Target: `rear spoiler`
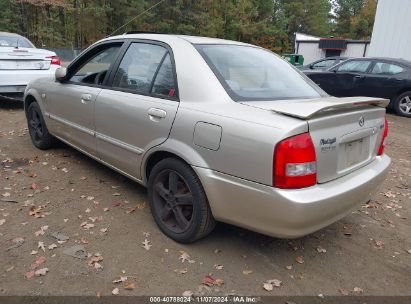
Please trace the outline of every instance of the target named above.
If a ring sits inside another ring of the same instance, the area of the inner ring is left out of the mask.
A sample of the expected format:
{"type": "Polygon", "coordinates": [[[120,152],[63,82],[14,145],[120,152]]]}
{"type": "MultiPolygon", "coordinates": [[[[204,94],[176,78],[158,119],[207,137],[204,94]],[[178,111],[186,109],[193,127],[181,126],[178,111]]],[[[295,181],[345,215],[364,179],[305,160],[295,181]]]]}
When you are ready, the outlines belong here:
{"type": "Polygon", "coordinates": [[[245,104],[269,110],[286,115],[306,120],[320,114],[346,108],[350,108],[370,105],[384,108],[388,106],[389,102],[388,99],[368,97],[347,97],[343,98],[331,97],[324,97],[326,98],[315,99],[293,100],[251,102],[245,102],[245,104]]]}

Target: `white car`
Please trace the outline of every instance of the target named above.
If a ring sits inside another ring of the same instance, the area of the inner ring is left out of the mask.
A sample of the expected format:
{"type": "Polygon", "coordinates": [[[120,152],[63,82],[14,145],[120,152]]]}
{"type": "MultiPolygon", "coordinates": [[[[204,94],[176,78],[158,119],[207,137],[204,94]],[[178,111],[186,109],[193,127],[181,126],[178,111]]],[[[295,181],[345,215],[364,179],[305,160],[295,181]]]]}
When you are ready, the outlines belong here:
{"type": "Polygon", "coordinates": [[[41,77],[53,76],[56,69],[60,67],[60,60],[54,52],[42,49],[38,49],[25,37],[12,33],[0,32],[0,95],[15,98],[22,98],[27,84],[31,81],[41,77]]]}

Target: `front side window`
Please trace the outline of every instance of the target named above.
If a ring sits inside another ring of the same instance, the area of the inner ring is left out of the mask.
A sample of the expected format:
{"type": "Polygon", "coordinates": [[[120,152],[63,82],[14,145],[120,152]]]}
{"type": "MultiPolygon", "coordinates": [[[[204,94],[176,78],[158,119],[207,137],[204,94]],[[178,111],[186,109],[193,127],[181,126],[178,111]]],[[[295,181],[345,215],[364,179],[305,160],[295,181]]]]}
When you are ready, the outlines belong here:
{"type": "Polygon", "coordinates": [[[371,72],[373,74],[392,75],[400,73],[404,71],[404,69],[400,66],[397,65],[384,62],[377,62],[373,68],[371,72]]]}
{"type": "Polygon", "coordinates": [[[259,48],[250,46],[230,45],[224,45],[199,45],[195,46],[214,72],[228,93],[234,100],[238,101],[300,99],[313,98],[318,98],[326,94],[303,75],[296,70],[287,62],[269,51],[259,48]]]}
{"type": "Polygon", "coordinates": [[[156,74],[159,67],[167,53],[166,48],[155,44],[137,43],[132,43],[125,54],[115,75],[113,83],[113,87],[116,88],[124,89],[146,94],[150,93],[152,83],[153,79],[156,74]]]}
{"type": "Polygon", "coordinates": [[[122,46],[117,44],[113,45],[107,46],[100,50],[84,63],[81,66],[74,74],[70,79],[71,82],[82,84],[101,84],[109,69],[116,59],[119,51],[122,46]]]}
{"type": "Polygon", "coordinates": [[[363,60],[357,60],[359,61],[352,60],[354,61],[349,61],[344,63],[337,68],[337,71],[340,72],[346,72],[361,73],[365,73],[368,69],[371,64],[371,61],[363,60]]]}

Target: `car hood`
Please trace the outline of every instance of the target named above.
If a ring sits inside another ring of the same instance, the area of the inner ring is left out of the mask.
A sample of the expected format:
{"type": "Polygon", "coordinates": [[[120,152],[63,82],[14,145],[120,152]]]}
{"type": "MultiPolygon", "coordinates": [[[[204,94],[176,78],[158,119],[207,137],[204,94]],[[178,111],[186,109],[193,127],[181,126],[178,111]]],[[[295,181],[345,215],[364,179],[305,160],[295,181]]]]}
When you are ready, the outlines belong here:
{"type": "Polygon", "coordinates": [[[268,101],[259,101],[241,102],[244,104],[262,109],[269,110],[289,116],[295,117],[303,120],[309,119],[318,114],[338,110],[338,109],[349,108],[360,106],[367,106],[369,105],[381,107],[387,107],[389,103],[389,100],[380,98],[366,97],[347,97],[343,98],[331,97],[325,97],[323,98],[312,99],[290,100],[268,101]]]}

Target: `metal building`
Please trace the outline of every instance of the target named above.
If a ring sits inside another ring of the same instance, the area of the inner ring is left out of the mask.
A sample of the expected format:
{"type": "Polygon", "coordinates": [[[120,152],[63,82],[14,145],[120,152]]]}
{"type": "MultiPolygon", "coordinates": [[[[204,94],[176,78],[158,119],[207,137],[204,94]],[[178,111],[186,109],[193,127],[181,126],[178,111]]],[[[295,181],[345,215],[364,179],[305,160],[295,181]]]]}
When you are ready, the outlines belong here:
{"type": "Polygon", "coordinates": [[[295,53],[304,56],[304,64],[308,64],[314,61],[331,56],[354,57],[365,57],[367,54],[370,42],[365,40],[356,40],[332,38],[322,38],[300,33],[296,33],[295,38],[295,53]]]}
{"type": "Polygon", "coordinates": [[[376,15],[368,56],[377,57],[382,57],[401,58],[411,60],[411,0],[378,0],[376,15]]]}

